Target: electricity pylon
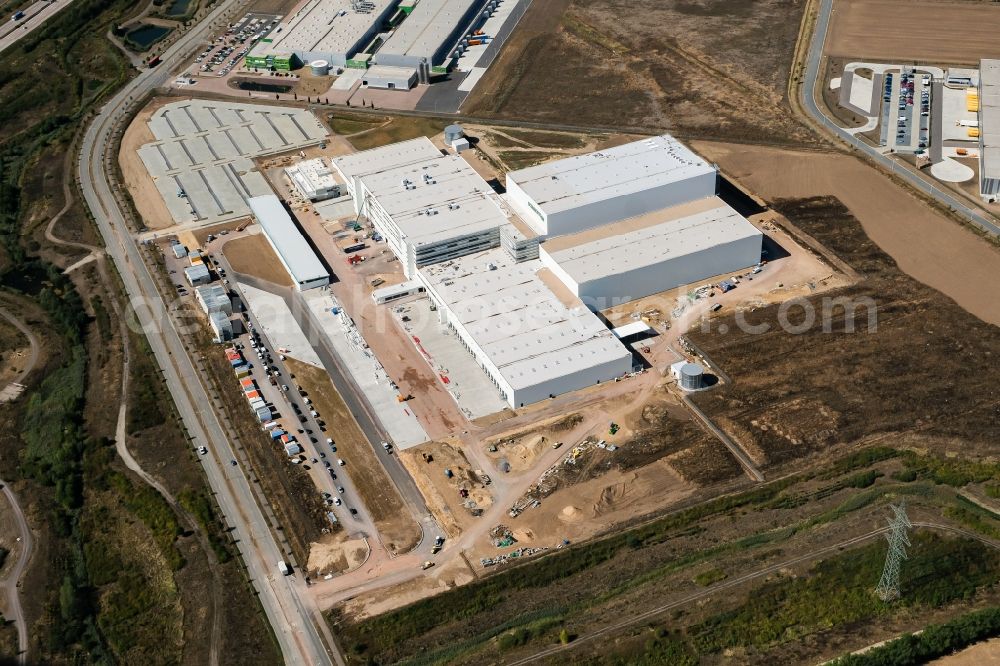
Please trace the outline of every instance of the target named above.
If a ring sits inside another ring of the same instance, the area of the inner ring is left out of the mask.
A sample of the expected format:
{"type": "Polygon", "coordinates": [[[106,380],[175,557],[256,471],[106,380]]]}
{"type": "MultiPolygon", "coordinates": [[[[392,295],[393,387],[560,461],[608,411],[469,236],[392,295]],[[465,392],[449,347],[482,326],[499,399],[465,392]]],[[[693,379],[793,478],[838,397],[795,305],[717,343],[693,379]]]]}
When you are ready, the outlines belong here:
{"type": "Polygon", "coordinates": [[[905,511],[905,500],[898,505],[890,505],[895,515],[889,519],[890,531],[886,536],[889,546],[883,572],[875,591],[878,596],[885,602],[890,602],[900,597],[900,590],[899,581],[901,561],[907,558],[906,547],[911,545],[907,535],[907,530],[912,527],[905,511]]]}

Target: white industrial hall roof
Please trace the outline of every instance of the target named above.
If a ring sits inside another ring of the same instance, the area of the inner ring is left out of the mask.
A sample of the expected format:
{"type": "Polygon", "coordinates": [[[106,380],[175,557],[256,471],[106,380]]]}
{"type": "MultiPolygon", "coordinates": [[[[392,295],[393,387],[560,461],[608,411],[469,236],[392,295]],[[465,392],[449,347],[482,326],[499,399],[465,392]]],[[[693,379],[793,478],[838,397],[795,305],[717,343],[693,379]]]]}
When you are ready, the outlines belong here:
{"type": "Polygon", "coordinates": [[[354,11],[352,0],[311,0],[279,27],[283,33],[270,33],[279,36],[269,46],[271,50],[304,53],[329,53],[350,55],[358,43],[381,17],[393,0],[369,0],[374,9],[362,12],[354,11]]]}
{"type": "Polygon", "coordinates": [[[662,135],[591,153],[572,157],[507,173],[507,180],[515,183],[548,215],[576,208],[588,204],[628,195],[702,175],[716,172],[715,168],[671,136],[662,135]]]}
{"type": "Polygon", "coordinates": [[[284,208],[276,195],[266,195],[249,199],[248,204],[255,217],[272,245],[298,285],[329,277],[328,272],[284,208]]]}
{"type": "Polygon", "coordinates": [[[332,163],[347,180],[358,178],[390,169],[420,162],[442,156],[441,151],[426,136],[387,145],[333,158],[332,163]]]}
{"type": "Polygon", "coordinates": [[[318,192],[333,188],[338,183],[323,158],[318,158],[301,161],[286,169],[286,173],[302,192],[318,192]]]}
{"type": "Polygon", "coordinates": [[[517,263],[502,249],[493,249],[443,263],[421,268],[419,272],[515,391],[609,362],[630,358],[630,354],[595,315],[590,311],[536,260],[517,263]]]}
{"type": "Polygon", "coordinates": [[[375,55],[376,62],[381,55],[427,57],[428,61],[454,31],[457,25],[480,0],[420,0],[410,14],[382,46],[375,55]]]}
{"type": "Polygon", "coordinates": [[[695,253],[742,239],[761,236],[761,232],[745,218],[717,197],[709,197],[588,230],[548,240],[540,247],[578,284],[626,271],[663,263],[669,259],[695,253]]]}
{"type": "Polygon", "coordinates": [[[980,126],[982,150],[982,169],[981,178],[1000,179],[1000,60],[992,59],[983,59],[980,64],[980,126]]]}
{"type": "Polygon", "coordinates": [[[412,245],[432,244],[443,240],[499,228],[508,221],[488,183],[461,157],[454,155],[443,156],[439,153],[434,158],[370,174],[361,178],[365,188],[377,201],[412,245]]]}

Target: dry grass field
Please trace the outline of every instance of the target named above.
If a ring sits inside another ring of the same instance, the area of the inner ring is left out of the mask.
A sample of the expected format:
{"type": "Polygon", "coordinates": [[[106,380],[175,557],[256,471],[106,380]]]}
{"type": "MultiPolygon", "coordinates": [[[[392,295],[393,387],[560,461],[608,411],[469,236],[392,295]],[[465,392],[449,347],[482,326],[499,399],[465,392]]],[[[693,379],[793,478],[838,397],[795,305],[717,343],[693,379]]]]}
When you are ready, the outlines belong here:
{"type": "Polygon", "coordinates": [[[786,83],[803,6],[801,0],[723,1],[719,0],[642,0],[626,3],[610,0],[562,0],[533,4],[496,63],[491,67],[463,109],[471,115],[496,116],[591,126],[624,127],[669,131],[682,136],[709,136],[774,143],[811,143],[815,139],[793,119],[784,102],[786,83]]]}
{"type": "Polygon", "coordinates": [[[950,2],[938,0],[912,0],[902,4],[893,0],[836,0],[825,49],[829,55],[859,59],[977,65],[980,58],[1000,58],[1000,41],[997,37],[997,27],[1000,20],[1000,9],[992,2],[950,2]]]}
{"type": "Polygon", "coordinates": [[[292,279],[284,268],[263,234],[245,236],[226,242],[222,250],[234,271],[262,279],[283,286],[292,286],[292,279]]]}

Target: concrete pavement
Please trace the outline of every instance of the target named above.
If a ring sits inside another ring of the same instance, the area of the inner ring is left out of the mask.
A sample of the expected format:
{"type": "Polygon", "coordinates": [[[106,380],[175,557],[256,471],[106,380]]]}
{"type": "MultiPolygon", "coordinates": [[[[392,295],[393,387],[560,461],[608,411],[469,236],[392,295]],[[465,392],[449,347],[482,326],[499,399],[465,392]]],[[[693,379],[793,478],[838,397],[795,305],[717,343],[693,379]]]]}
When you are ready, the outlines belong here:
{"type": "Polygon", "coordinates": [[[258,503],[252,487],[240,469],[228,463],[236,457],[188,352],[172,322],[138,247],[131,238],[125,218],[113,192],[107,172],[112,160],[111,134],[133,100],[167,82],[171,68],[178,64],[202,41],[213,21],[225,20],[227,11],[236,4],[233,0],[224,0],[204,21],[177,40],[162,56],[163,62],[158,68],[141,72],[103,107],[88,128],[82,142],[79,170],[81,190],[121,277],[138,322],[146,336],[194,446],[206,445],[211,454],[203,457],[205,472],[226,520],[234,526],[239,549],[287,664],[321,664],[344,663],[338,652],[325,646],[323,636],[330,640],[329,631],[312,602],[304,600],[305,582],[279,574],[276,563],[284,557],[258,503]]]}

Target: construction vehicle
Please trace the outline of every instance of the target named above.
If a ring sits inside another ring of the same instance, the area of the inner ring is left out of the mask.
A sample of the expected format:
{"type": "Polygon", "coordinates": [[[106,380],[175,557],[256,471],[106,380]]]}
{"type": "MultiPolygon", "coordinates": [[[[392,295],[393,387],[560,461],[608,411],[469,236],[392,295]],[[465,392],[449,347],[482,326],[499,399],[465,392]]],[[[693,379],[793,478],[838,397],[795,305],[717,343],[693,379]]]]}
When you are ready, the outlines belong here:
{"type": "Polygon", "coordinates": [[[434,566],[434,563],[430,561],[425,561],[422,566],[422,570],[426,570],[434,566]]]}

